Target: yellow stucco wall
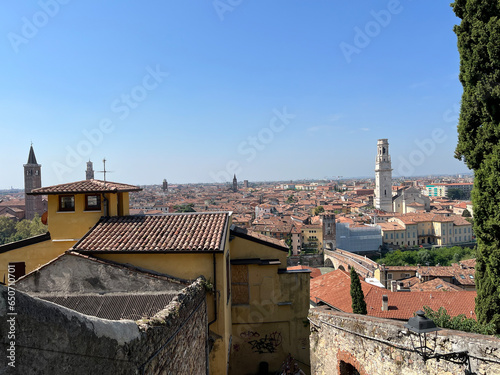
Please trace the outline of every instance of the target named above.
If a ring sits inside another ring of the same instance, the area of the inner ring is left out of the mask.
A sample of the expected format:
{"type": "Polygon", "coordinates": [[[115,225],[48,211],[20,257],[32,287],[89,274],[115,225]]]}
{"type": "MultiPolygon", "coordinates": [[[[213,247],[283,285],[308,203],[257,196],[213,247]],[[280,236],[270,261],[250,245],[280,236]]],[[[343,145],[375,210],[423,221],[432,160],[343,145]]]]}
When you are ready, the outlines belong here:
{"type": "Polygon", "coordinates": [[[269,371],[277,371],[289,353],[297,360],[300,366],[305,372],[309,374],[309,327],[307,323],[307,319],[309,304],[309,289],[310,273],[278,273],[279,268],[286,268],[286,259],[287,253],[282,251],[241,238],[235,237],[231,243],[231,259],[280,259],[282,265],[248,265],[249,304],[232,305],[232,343],[230,365],[230,374],[239,374],[243,368],[248,373],[257,373],[260,361],[269,362],[269,371]]]}
{"type": "Polygon", "coordinates": [[[9,263],[18,262],[25,262],[26,268],[26,274],[36,269],[52,260],[63,253],[76,243],[73,241],[58,241],[49,240],[39,243],[8,251],[0,254],[0,280],[3,281],[8,279],[7,271],[9,263]]]}
{"type": "Polygon", "coordinates": [[[103,214],[102,211],[89,211],[85,212],[85,194],[75,195],[75,211],[67,212],[63,212],[59,211],[59,195],[48,195],[48,228],[52,239],[79,239],[92,228],[103,214]]]}
{"type": "MultiPolygon", "coordinates": [[[[99,258],[111,260],[116,262],[128,264],[185,279],[193,280],[202,275],[212,283],[214,282],[213,269],[213,255],[200,253],[176,254],[158,254],[147,253],[143,254],[94,254],[99,258]]],[[[225,259],[225,254],[220,253],[216,254],[217,321],[210,325],[210,329],[223,339],[215,341],[214,348],[210,354],[210,374],[226,374],[227,358],[231,333],[230,306],[227,301],[227,291],[225,259]]],[[[215,317],[214,310],[214,300],[213,293],[207,293],[208,318],[211,322],[215,317]]]]}

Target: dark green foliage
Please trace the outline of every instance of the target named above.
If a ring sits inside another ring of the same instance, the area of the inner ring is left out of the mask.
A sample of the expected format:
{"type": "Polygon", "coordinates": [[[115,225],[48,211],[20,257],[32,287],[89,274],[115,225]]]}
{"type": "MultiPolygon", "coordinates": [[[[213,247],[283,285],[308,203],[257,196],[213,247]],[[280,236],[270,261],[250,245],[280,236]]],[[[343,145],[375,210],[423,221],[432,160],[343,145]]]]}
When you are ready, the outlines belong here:
{"type": "Polygon", "coordinates": [[[16,223],[12,220],[8,218],[0,218],[0,245],[21,240],[41,234],[46,233],[48,228],[41,221],[40,217],[36,215],[32,220],[22,220],[16,223]]]}
{"type": "Polygon", "coordinates": [[[476,270],[476,286],[477,290],[476,313],[479,322],[483,324],[493,322],[500,333],[500,1],[457,0],[452,5],[456,15],[461,19],[460,25],[455,26],[460,56],[460,73],[459,78],[463,86],[463,91],[458,129],[458,143],[455,154],[458,159],[464,160],[467,166],[475,172],[474,187],[472,193],[472,200],[474,208],[474,230],[478,240],[478,246],[476,270]]]}
{"type": "Polygon", "coordinates": [[[350,292],[352,300],[352,305],[353,313],[366,315],[367,311],[366,302],[365,302],[360,280],[358,275],[355,269],[351,267],[350,273],[351,283],[350,292]]]}
{"type": "Polygon", "coordinates": [[[434,311],[427,306],[424,306],[425,316],[433,321],[438,327],[480,334],[487,335],[492,335],[496,333],[496,326],[492,323],[482,324],[471,318],[466,318],[465,315],[461,314],[452,318],[450,316],[445,308],[440,307],[438,311],[434,311]]]}
{"type": "Polygon", "coordinates": [[[471,214],[469,210],[468,209],[464,209],[464,211],[462,213],[462,217],[468,218],[466,217],[469,217],[470,219],[471,215],[471,214]]]}
{"type": "Polygon", "coordinates": [[[465,192],[460,189],[456,188],[451,188],[453,189],[448,189],[447,193],[447,197],[450,199],[455,200],[465,200],[470,198],[470,196],[465,192]]]}
{"type": "Polygon", "coordinates": [[[468,248],[464,248],[457,246],[452,247],[412,250],[404,251],[398,250],[387,253],[385,257],[375,260],[380,264],[384,264],[388,266],[394,266],[415,265],[419,264],[423,265],[427,265],[427,263],[432,266],[439,264],[443,266],[448,266],[461,260],[476,258],[476,253],[475,249],[468,248]]]}
{"type": "Polygon", "coordinates": [[[196,212],[194,209],[194,204],[186,204],[182,205],[175,205],[174,208],[176,213],[189,212],[196,212]]]}
{"type": "Polygon", "coordinates": [[[325,211],[323,206],[318,206],[314,208],[312,212],[314,216],[316,216],[325,211]]]}
{"type": "Polygon", "coordinates": [[[296,200],[293,194],[291,196],[290,194],[287,198],[286,202],[287,204],[291,204],[296,202],[296,200]]]}

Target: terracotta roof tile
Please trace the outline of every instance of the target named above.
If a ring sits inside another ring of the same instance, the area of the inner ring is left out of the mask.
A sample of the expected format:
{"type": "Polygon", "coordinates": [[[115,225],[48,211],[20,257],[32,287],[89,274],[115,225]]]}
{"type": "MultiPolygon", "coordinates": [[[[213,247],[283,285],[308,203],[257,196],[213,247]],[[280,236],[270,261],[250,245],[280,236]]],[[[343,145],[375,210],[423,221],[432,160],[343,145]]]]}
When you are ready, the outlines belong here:
{"type": "Polygon", "coordinates": [[[64,194],[89,193],[122,192],[142,191],[140,187],[132,185],[92,179],[93,180],[86,180],[75,182],[34,189],[28,194],[35,195],[64,194]]]}
{"type": "MultiPolygon", "coordinates": [[[[457,291],[452,293],[428,292],[393,292],[389,290],[371,285],[361,280],[362,288],[367,305],[368,315],[373,316],[392,319],[407,320],[417,311],[423,309],[424,305],[436,310],[443,306],[451,317],[463,314],[469,318],[476,318],[474,310],[476,291],[457,291]],[[382,295],[388,295],[388,311],[382,311],[382,295]]],[[[352,312],[350,290],[350,277],[345,271],[336,270],[310,280],[310,292],[311,300],[315,302],[321,300],[338,309],[345,312],[352,312]]]]}
{"type": "Polygon", "coordinates": [[[72,249],[79,252],[89,253],[136,252],[191,252],[224,251],[225,237],[229,216],[229,212],[212,212],[208,213],[194,213],[172,214],[157,216],[136,216],[106,217],[101,219],[96,226],[87,233],[72,249]]]}

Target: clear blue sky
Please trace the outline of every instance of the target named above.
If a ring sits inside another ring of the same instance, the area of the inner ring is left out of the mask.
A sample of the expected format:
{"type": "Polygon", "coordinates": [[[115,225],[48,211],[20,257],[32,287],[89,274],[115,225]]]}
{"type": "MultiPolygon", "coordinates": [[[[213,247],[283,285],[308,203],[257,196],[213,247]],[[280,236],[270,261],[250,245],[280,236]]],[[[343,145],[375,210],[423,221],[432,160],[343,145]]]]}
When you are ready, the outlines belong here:
{"type": "Polygon", "coordinates": [[[16,2],[11,0],[4,3],[0,17],[0,106],[1,136],[0,188],[23,187],[22,163],[26,163],[31,141],[42,170],[43,186],[85,179],[85,162],[92,159],[96,170],[102,170],[102,158],[107,158],[108,180],[138,184],[159,184],[165,177],[170,183],[212,182],[237,172],[238,180],[269,180],[373,175],[377,138],[388,138],[395,176],[465,173],[466,167],[452,157],[456,142],[456,126],[462,87],[458,80],[459,60],[453,27],[458,21],[447,1],[425,0],[355,1],[307,0],[106,1],[49,0],[16,2]]]}

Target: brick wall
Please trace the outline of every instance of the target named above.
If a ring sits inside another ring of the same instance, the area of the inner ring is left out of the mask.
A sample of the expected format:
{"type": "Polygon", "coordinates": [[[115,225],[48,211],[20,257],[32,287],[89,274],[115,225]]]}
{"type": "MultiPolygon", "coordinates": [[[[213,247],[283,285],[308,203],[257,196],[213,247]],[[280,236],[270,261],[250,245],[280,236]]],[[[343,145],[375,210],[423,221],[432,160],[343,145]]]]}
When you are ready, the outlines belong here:
{"type": "MultiPolygon", "coordinates": [[[[451,363],[443,360],[439,361],[432,359],[425,362],[412,349],[411,339],[403,326],[404,322],[337,312],[323,308],[310,309],[311,333],[310,339],[311,367],[311,373],[316,374],[331,375],[355,374],[354,369],[362,375],[391,374],[417,375],[438,374],[452,375],[465,373],[463,366],[451,363]]],[[[468,350],[470,354],[472,373],[479,374],[496,375],[500,374],[500,339],[493,337],[448,330],[438,331],[437,342],[437,353],[450,352],[464,350],[468,350]]]]}

